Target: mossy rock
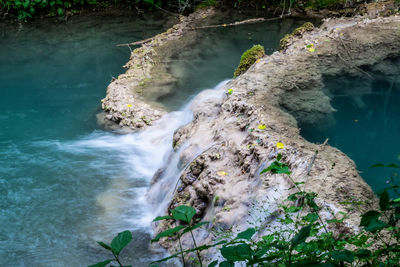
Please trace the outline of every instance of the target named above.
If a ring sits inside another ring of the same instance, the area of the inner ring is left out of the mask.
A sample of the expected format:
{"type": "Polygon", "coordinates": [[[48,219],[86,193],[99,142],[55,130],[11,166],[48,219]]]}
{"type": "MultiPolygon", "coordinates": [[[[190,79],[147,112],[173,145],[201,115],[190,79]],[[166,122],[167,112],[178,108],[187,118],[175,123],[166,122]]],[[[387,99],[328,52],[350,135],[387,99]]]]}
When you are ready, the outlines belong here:
{"type": "Polygon", "coordinates": [[[280,48],[279,48],[281,51],[285,49],[289,44],[290,40],[295,36],[301,36],[307,31],[311,31],[314,29],[314,25],[310,22],[306,22],[301,26],[297,28],[290,34],[286,34],[280,41],[280,48]]]}
{"type": "Polygon", "coordinates": [[[259,59],[265,56],[265,54],[264,47],[260,45],[254,45],[253,47],[244,52],[242,56],[239,64],[237,68],[234,73],[234,78],[238,77],[238,76],[247,71],[250,67],[252,65],[259,59]]]}

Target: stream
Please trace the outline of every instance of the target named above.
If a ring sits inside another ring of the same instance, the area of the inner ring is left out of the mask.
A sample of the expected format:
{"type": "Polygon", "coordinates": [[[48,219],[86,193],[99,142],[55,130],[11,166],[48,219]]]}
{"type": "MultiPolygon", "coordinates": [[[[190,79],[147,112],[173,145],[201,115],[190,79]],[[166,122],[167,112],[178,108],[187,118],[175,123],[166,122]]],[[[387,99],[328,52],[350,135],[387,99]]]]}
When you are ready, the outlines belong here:
{"type": "Polygon", "coordinates": [[[371,187],[376,192],[387,187],[390,182],[390,177],[397,169],[384,168],[371,168],[372,165],[380,163],[385,165],[392,164],[400,165],[400,141],[399,137],[400,129],[400,102],[400,58],[385,61],[365,70],[372,74],[372,79],[364,77],[353,77],[344,75],[338,76],[325,76],[323,90],[331,99],[331,105],[337,110],[332,116],[314,125],[300,125],[302,135],[310,142],[323,143],[325,139],[329,137],[329,144],[339,149],[348,155],[356,164],[361,176],[371,187]]]}
{"type": "MultiPolygon", "coordinates": [[[[106,87],[112,78],[123,72],[122,65],[129,59],[129,50],[116,44],[136,41],[161,32],[171,25],[171,20],[156,15],[145,20],[127,16],[102,16],[74,17],[67,22],[59,23],[44,20],[24,25],[1,25],[0,52],[0,187],[0,266],[86,266],[111,257],[109,253],[97,245],[96,241],[110,242],[113,236],[120,231],[129,230],[133,232],[134,240],[122,254],[122,260],[134,266],[145,266],[153,260],[161,258],[165,252],[149,246],[151,233],[150,221],[166,206],[167,197],[153,198],[151,203],[145,198],[153,175],[166,161],[172,150],[172,135],[176,128],[192,120],[188,103],[200,90],[216,87],[222,81],[231,77],[243,51],[258,43],[263,44],[270,55],[278,47],[279,38],[305,22],[289,20],[210,30],[207,38],[191,50],[185,51],[171,68],[180,81],[173,93],[157,99],[171,111],[147,131],[123,135],[102,129],[96,121],[96,114],[101,112],[100,101],[105,95],[106,87]]],[[[174,160],[169,175],[175,182],[180,170],[174,160]]]]}

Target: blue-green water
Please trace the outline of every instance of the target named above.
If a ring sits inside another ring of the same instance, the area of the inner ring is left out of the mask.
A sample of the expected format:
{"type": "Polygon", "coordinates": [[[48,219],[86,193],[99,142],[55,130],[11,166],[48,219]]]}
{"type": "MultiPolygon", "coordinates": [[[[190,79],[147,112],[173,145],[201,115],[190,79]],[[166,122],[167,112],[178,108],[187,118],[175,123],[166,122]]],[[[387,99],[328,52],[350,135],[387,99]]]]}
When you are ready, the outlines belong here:
{"type": "MultiPolygon", "coordinates": [[[[47,21],[21,26],[3,26],[3,34],[0,38],[0,250],[0,266],[85,266],[107,256],[95,244],[96,240],[110,241],[111,236],[121,230],[138,228],[135,236],[139,239],[149,241],[148,231],[143,231],[132,222],[140,212],[140,200],[146,190],[153,163],[138,155],[146,148],[137,148],[134,136],[121,136],[104,131],[97,125],[96,115],[100,110],[100,101],[105,95],[105,89],[111,78],[123,72],[122,66],[129,57],[129,49],[114,45],[143,39],[161,31],[168,23],[161,19],[146,21],[129,17],[93,17],[87,18],[73,18],[68,23],[56,24],[47,21]],[[140,161],[144,168],[135,164],[140,161]]],[[[135,250],[145,256],[149,254],[147,247],[141,245],[135,250]]],[[[156,162],[162,160],[162,156],[153,158],[156,162]]]]}
{"type": "Polygon", "coordinates": [[[383,69],[392,75],[370,71],[375,79],[370,79],[366,77],[358,78],[345,76],[331,77],[326,77],[324,90],[331,98],[331,104],[336,110],[332,120],[321,121],[316,125],[301,125],[303,136],[310,141],[321,143],[329,137],[329,144],[338,148],[354,160],[361,175],[364,179],[375,191],[387,186],[388,179],[394,170],[377,168],[373,169],[369,168],[374,164],[379,163],[389,164],[394,163],[400,166],[400,60],[392,60],[389,68],[383,69]]]}
{"type": "MultiPolygon", "coordinates": [[[[103,130],[97,123],[96,115],[100,110],[100,101],[105,95],[105,89],[111,79],[123,71],[121,66],[129,59],[129,48],[114,46],[148,37],[168,26],[168,20],[157,18],[150,18],[146,21],[130,17],[103,16],[86,18],[73,17],[68,23],[55,24],[46,21],[33,23],[22,27],[1,25],[2,33],[0,40],[0,254],[0,266],[85,266],[110,257],[95,241],[99,240],[109,242],[116,232],[128,229],[133,231],[134,241],[123,255],[123,260],[135,266],[146,266],[149,260],[160,258],[162,253],[149,248],[150,222],[154,215],[147,205],[145,195],[154,172],[165,162],[165,157],[172,148],[172,136],[175,129],[189,118],[183,111],[171,113],[149,132],[121,135],[103,130]]],[[[224,79],[231,77],[243,51],[257,43],[264,43],[269,54],[278,46],[279,38],[303,22],[288,21],[264,23],[234,28],[212,30],[200,44],[177,55],[178,61],[172,68],[179,81],[175,92],[158,100],[173,110],[177,110],[195,94],[203,89],[214,86],[224,79]]]]}

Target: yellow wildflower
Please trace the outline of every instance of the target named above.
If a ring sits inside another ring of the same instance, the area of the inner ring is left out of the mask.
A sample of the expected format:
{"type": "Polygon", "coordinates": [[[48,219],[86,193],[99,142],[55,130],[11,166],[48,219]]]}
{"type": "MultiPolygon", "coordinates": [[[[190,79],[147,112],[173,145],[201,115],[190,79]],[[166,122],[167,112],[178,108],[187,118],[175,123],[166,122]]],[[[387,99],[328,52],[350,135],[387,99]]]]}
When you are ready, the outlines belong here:
{"type": "Polygon", "coordinates": [[[261,124],[256,127],[261,130],[264,130],[268,127],[264,124],[261,124]]]}
{"type": "Polygon", "coordinates": [[[128,106],[129,108],[133,106],[131,104],[127,104],[127,108],[128,106]]]}
{"type": "Polygon", "coordinates": [[[224,176],[228,175],[228,173],[224,171],[219,171],[216,173],[220,176],[224,176]]]}
{"type": "Polygon", "coordinates": [[[262,60],[259,59],[255,61],[257,62],[255,63],[258,63],[262,60]]]}
{"type": "Polygon", "coordinates": [[[228,91],[228,94],[232,94],[233,93],[233,89],[231,87],[228,91]]]}
{"type": "Polygon", "coordinates": [[[278,149],[283,149],[284,148],[284,144],[280,142],[279,141],[276,145],[278,149]]]}
{"type": "Polygon", "coordinates": [[[309,50],[309,52],[313,53],[314,51],[315,53],[315,48],[314,47],[310,47],[309,50]]]}

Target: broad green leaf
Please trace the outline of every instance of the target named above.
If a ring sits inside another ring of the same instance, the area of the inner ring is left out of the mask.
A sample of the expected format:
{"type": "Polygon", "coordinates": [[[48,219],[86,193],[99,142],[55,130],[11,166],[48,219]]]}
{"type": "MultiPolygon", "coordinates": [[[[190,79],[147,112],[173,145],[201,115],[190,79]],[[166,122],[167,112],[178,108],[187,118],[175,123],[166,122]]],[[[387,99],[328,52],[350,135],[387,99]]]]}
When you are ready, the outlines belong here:
{"type": "Polygon", "coordinates": [[[303,196],[304,194],[304,192],[298,192],[294,193],[290,195],[289,195],[287,199],[290,201],[295,201],[300,197],[298,196],[303,196]]]}
{"type": "Polygon", "coordinates": [[[239,261],[249,260],[252,258],[253,252],[249,245],[244,243],[242,244],[238,244],[240,245],[221,247],[220,251],[223,257],[229,261],[234,261],[232,262],[239,261]]]}
{"type": "Polygon", "coordinates": [[[112,251],[112,248],[107,244],[103,242],[99,241],[97,243],[104,248],[108,250],[112,251]]]}
{"type": "Polygon", "coordinates": [[[385,165],[381,163],[378,163],[373,165],[369,168],[385,167],[385,165]]]}
{"type": "Polygon", "coordinates": [[[172,236],[176,233],[185,228],[185,226],[180,225],[173,228],[168,229],[158,234],[155,238],[151,240],[151,242],[155,242],[160,240],[161,238],[166,237],[172,236]]]}
{"type": "Polygon", "coordinates": [[[220,263],[219,266],[220,267],[233,267],[235,266],[234,262],[228,261],[224,261],[220,263]]]}
{"type": "Polygon", "coordinates": [[[185,233],[186,233],[190,231],[191,230],[197,229],[198,228],[204,225],[209,224],[209,222],[207,221],[202,221],[204,222],[200,222],[190,227],[188,227],[182,232],[185,233]]]}
{"type": "Polygon", "coordinates": [[[340,251],[335,250],[330,253],[332,258],[333,259],[339,261],[343,261],[351,263],[354,261],[354,256],[352,252],[348,250],[344,250],[340,251]]]}
{"type": "Polygon", "coordinates": [[[365,227],[365,230],[369,232],[374,232],[379,231],[389,226],[389,225],[384,222],[380,220],[372,220],[369,225],[365,227]]]}
{"type": "Polygon", "coordinates": [[[127,230],[120,233],[112,240],[111,245],[112,251],[118,256],[125,246],[127,245],[131,242],[132,238],[132,234],[131,232],[127,230]]]}
{"type": "Polygon", "coordinates": [[[254,228],[250,228],[246,229],[246,230],[242,232],[237,235],[236,239],[243,239],[250,240],[255,233],[256,232],[254,228]]]}
{"type": "Polygon", "coordinates": [[[297,212],[301,210],[301,207],[296,206],[292,206],[286,209],[287,214],[288,213],[293,213],[297,212]]]}
{"type": "Polygon", "coordinates": [[[190,222],[192,218],[196,213],[196,211],[193,207],[187,206],[181,205],[183,206],[179,206],[172,210],[171,209],[172,217],[176,220],[178,220],[190,223],[190,222]]]}
{"type": "Polygon", "coordinates": [[[308,237],[309,237],[311,230],[311,225],[309,225],[304,227],[292,238],[291,243],[293,247],[295,247],[300,244],[305,242],[308,237]]]}
{"type": "Polygon", "coordinates": [[[306,197],[306,201],[309,207],[313,209],[313,211],[318,211],[319,209],[318,205],[316,204],[314,200],[317,195],[314,193],[307,193],[305,197],[306,197]]]}
{"type": "Polygon", "coordinates": [[[156,217],[153,221],[154,222],[163,220],[172,219],[172,217],[170,216],[160,216],[156,217]]]}
{"type": "Polygon", "coordinates": [[[361,258],[366,258],[370,257],[372,253],[371,252],[370,250],[366,249],[361,249],[357,251],[356,254],[357,257],[363,259],[361,258]]]}
{"type": "Polygon", "coordinates": [[[312,223],[318,220],[318,215],[315,213],[310,213],[308,214],[302,218],[306,221],[312,223]]]}
{"type": "Polygon", "coordinates": [[[377,211],[372,210],[362,215],[361,219],[360,226],[368,226],[373,220],[377,220],[380,216],[381,214],[377,211]]]}
{"type": "Polygon", "coordinates": [[[106,260],[102,262],[97,263],[93,265],[87,266],[90,267],[104,267],[109,264],[109,263],[113,261],[114,260],[107,259],[109,260],[106,260]]]}
{"type": "Polygon", "coordinates": [[[278,153],[277,158],[276,157],[277,161],[280,161],[282,158],[282,154],[280,153],[278,153]]]}
{"type": "Polygon", "coordinates": [[[389,195],[387,191],[386,190],[381,194],[379,203],[381,210],[387,210],[387,209],[389,205],[389,195]]]}
{"type": "Polygon", "coordinates": [[[212,262],[207,266],[210,267],[214,267],[218,265],[218,260],[216,260],[212,262]]]}

